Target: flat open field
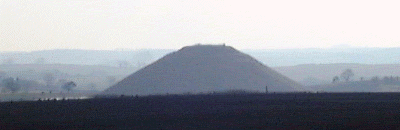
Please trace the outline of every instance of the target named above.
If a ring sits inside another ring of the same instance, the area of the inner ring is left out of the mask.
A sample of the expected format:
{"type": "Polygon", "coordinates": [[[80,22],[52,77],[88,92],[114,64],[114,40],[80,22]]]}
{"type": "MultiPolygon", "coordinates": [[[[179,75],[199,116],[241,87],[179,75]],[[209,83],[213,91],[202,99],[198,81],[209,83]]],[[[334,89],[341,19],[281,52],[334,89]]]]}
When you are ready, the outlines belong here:
{"type": "Polygon", "coordinates": [[[61,100],[63,98],[72,99],[76,99],[81,98],[79,99],[87,98],[92,97],[90,96],[97,94],[95,93],[42,93],[16,93],[12,94],[11,93],[7,94],[0,94],[0,102],[21,101],[36,101],[40,99],[42,100],[53,99],[61,100]]]}
{"type": "Polygon", "coordinates": [[[115,129],[229,129],[399,129],[398,123],[400,122],[400,93],[285,93],[275,94],[250,94],[242,95],[238,94],[222,95],[169,95],[161,96],[133,97],[129,96],[110,98],[100,98],[75,100],[55,101],[38,101],[6,102],[0,103],[0,126],[4,129],[92,129],[100,128],[115,129]]]}

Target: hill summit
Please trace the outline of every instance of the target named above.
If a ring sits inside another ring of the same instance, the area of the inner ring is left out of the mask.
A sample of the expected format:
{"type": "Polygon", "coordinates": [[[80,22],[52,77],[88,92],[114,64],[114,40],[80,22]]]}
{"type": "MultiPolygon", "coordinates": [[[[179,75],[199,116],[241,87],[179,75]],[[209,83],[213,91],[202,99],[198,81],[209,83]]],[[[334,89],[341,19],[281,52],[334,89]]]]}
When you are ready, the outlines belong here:
{"type": "Polygon", "coordinates": [[[265,92],[268,85],[268,92],[290,92],[303,90],[301,85],[266,66],[250,56],[239,51],[231,47],[223,45],[196,45],[184,47],[176,52],[168,54],[162,58],[134,73],[113,86],[105,90],[103,94],[145,95],[152,94],[169,94],[210,92],[217,92],[233,90],[241,90],[265,92]]]}

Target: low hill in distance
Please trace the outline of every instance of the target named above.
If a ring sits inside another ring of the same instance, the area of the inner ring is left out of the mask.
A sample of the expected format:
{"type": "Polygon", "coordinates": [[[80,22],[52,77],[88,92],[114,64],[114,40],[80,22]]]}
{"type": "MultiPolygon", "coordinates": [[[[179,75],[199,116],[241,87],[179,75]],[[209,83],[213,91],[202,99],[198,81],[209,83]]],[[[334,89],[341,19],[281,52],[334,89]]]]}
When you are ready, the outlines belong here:
{"type": "MultiPolygon", "coordinates": [[[[20,90],[23,92],[31,90],[41,92],[43,91],[48,92],[50,88],[46,88],[46,84],[43,80],[44,73],[53,73],[55,80],[55,85],[57,85],[58,80],[64,79],[76,82],[78,86],[76,89],[90,90],[93,89],[91,85],[96,84],[96,90],[101,91],[105,90],[116,82],[125,78],[136,71],[138,69],[134,67],[116,67],[96,65],[83,65],[61,64],[20,64],[6,65],[4,64],[0,66],[0,80],[9,77],[20,78],[18,79],[35,81],[39,83],[39,87],[34,85],[28,90],[20,90]]],[[[390,77],[391,76],[395,77],[400,76],[400,64],[354,64],[343,63],[339,64],[306,64],[294,66],[273,67],[272,69],[305,86],[309,86],[312,91],[322,91],[331,85],[333,76],[339,76],[342,71],[346,69],[352,69],[355,75],[350,81],[360,81],[360,77],[362,77],[366,80],[370,80],[371,78],[376,76],[382,79],[386,76],[390,77]]],[[[53,86],[55,87],[59,89],[61,86],[53,86]]],[[[359,91],[368,91],[366,90],[360,89],[359,91]]],[[[0,84],[0,89],[2,89],[2,84],[0,84]]],[[[388,89],[383,89],[383,90],[388,91],[388,89]]]]}
{"type": "MultiPolygon", "coordinates": [[[[75,82],[79,85],[76,89],[87,89],[95,84],[96,90],[102,91],[114,84],[110,82],[116,82],[128,76],[147,64],[174,50],[150,50],[123,50],[105,51],[83,50],[53,50],[29,52],[1,52],[0,55],[1,62],[0,67],[0,80],[9,77],[19,78],[20,79],[37,81],[41,87],[32,87],[31,90],[44,91],[48,91],[54,88],[45,88],[46,84],[43,78],[43,73],[52,73],[56,78],[56,82],[60,79],[70,80],[75,82]],[[9,60],[13,64],[8,64],[9,60]]],[[[359,81],[362,76],[366,81],[376,76],[382,78],[385,76],[400,76],[400,64],[385,64],[388,63],[397,63],[399,55],[400,48],[356,48],[352,49],[306,49],[272,50],[242,50],[247,54],[255,58],[259,61],[267,65],[276,71],[305,86],[320,86],[324,84],[331,84],[334,76],[338,76],[346,69],[352,69],[355,75],[350,81],[359,81]],[[364,63],[362,64],[354,64],[356,63],[364,63]],[[295,66],[287,66],[292,64],[295,66]]],[[[316,90],[322,90],[317,87],[316,90]]],[[[2,88],[0,83],[0,89],[2,88]]]]}
{"type": "Polygon", "coordinates": [[[285,66],[293,66],[305,64],[323,64],[346,63],[369,64],[400,64],[400,48],[324,48],[326,49],[318,48],[311,48],[307,49],[293,49],[259,50],[243,50],[243,52],[250,55],[254,57],[260,61],[272,67],[285,66]]]}
{"type": "Polygon", "coordinates": [[[268,86],[268,91],[273,92],[283,92],[304,91],[303,86],[271,69],[250,56],[240,52],[231,47],[223,45],[195,45],[193,46],[184,47],[178,51],[169,54],[140,70],[134,73],[115,85],[104,91],[103,94],[130,95],[167,94],[188,93],[186,92],[194,93],[220,91],[241,90],[265,92],[266,86],[268,86]]]}
{"type": "MultiPolygon", "coordinates": [[[[264,64],[266,64],[270,67],[287,66],[293,66],[303,64],[321,64],[344,63],[375,64],[400,64],[400,48],[327,48],[323,49],[313,48],[308,49],[265,49],[239,50],[255,58],[264,64]]],[[[131,50],[127,49],[111,50],[85,50],[63,49],[57,50],[49,50],[26,52],[0,52],[0,64],[32,64],[36,63],[57,64],[97,65],[118,66],[119,61],[127,61],[132,66],[141,66],[152,62],[175,50],[171,49],[151,49],[131,50]]]]}
{"type": "Polygon", "coordinates": [[[109,75],[118,76],[125,76],[137,70],[137,68],[131,67],[116,67],[97,65],[88,65],[66,64],[11,64],[13,65],[6,64],[2,64],[4,65],[0,65],[0,71],[3,70],[3,73],[7,73],[5,74],[12,77],[17,77],[17,76],[21,78],[25,77],[28,79],[39,78],[36,73],[47,72],[56,72],[65,73],[69,75],[82,75],[105,76],[109,75]],[[37,76],[29,76],[30,74],[31,72],[31,75],[35,75],[37,76]]]}
{"type": "Polygon", "coordinates": [[[379,78],[368,80],[358,81],[340,82],[327,84],[310,86],[313,90],[317,91],[328,92],[400,92],[400,78],[398,77],[386,77],[382,79],[377,79],[379,78]]]}
{"type": "Polygon", "coordinates": [[[145,64],[152,62],[168,53],[172,52],[174,50],[162,49],[152,49],[130,50],[87,50],[65,49],[60,49],[56,50],[48,50],[28,52],[0,52],[0,63],[3,64],[64,64],[87,65],[95,65],[110,66],[117,67],[121,61],[128,63],[129,66],[139,67],[145,64]]]}
{"type": "Polygon", "coordinates": [[[400,64],[364,64],[342,63],[338,63],[334,64],[305,64],[293,66],[289,66],[273,67],[276,71],[304,85],[308,86],[312,86],[324,84],[331,84],[334,76],[339,76],[344,70],[349,69],[353,70],[354,76],[349,80],[354,81],[358,81],[362,78],[365,80],[369,80],[374,77],[384,78],[386,76],[390,77],[391,76],[395,77],[400,75],[400,64]]]}
{"type": "Polygon", "coordinates": [[[101,91],[107,88],[138,69],[131,67],[116,67],[96,65],[82,65],[60,64],[18,64],[6,65],[2,64],[4,65],[0,65],[0,74],[0,87],[1,93],[8,93],[3,91],[4,87],[2,80],[11,77],[16,79],[17,77],[21,81],[28,81],[35,84],[30,84],[27,86],[22,86],[19,92],[28,93],[48,92],[50,91],[54,92],[58,92],[62,91],[61,87],[63,84],[61,82],[72,81],[78,85],[72,92],[85,91],[90,90],[101,91]]]}

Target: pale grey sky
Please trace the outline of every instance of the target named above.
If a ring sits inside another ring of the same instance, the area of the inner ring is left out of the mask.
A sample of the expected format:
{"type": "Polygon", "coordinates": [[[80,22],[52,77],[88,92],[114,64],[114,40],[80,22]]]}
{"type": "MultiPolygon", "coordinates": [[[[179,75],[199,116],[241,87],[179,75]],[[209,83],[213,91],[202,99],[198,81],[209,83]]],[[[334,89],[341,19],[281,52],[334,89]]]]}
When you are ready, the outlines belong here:
{"type": "Polygon", "coordinates": [[[329,1],[317,0],[313,1],[307,0],[273,0],[269,1],[263,0],[258,1],[212,0],[162,0],[158,1],[144,0],[50,0],[1,0],[0,9],[0,51],[25,51],[59,49],[83,49],[112,50],[118,48],[136,49],[147,48],[159,48],[178,49],[184,46],[200,43],[224,43],[239,49],[271,49],[294,48],[328,48],[332,46],[344,44],[361,47],[400,47],[400,2],[379,0],[372,1],[364,0],[333,0],[329,1]]]}

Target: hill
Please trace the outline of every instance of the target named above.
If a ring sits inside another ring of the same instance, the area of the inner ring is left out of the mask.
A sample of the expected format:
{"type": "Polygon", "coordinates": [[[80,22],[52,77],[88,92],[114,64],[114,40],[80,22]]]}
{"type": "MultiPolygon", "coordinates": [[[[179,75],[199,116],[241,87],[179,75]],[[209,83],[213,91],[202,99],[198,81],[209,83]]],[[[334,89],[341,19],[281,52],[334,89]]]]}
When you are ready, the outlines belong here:
{"type": "MultiPolygon", "coordinates": [[[[88,84],[95,83],[97,86],[97,90],[101,91],[106,89],[111,86],[107,78],[114,77],[116,81],[122,80],[139,69],[135,67],[116,67],[96,65],[84,65],[62,64],[14,64],[10,65],[4,64],[0,66],[0,79],[8,77],[17,77],[21,79],[37,81],[38,82],[45,86],[43,79],[43,73],[53,73],[56,79],[65,79],[75,81],[78,85],[78,89],[88,89],[88,84]]],[[[344,70],[348,68],[352,69],[355,75],[352,79],[352,81],[359,81],[360,77],[364,77],[364,80],[369,80],[373,77],[377,76],[382,79],[385,76],[400,76],[400,69],[399,71],[400,64],[348,64],[343,63],[339,64],[306,64],[293,66],[271,67],[278,72],[299,83],[306,86],[311,86],[316,90],[323,90],[325,84],[332,84],[332,77],[339,75],[344,70]],[[319,86],[323,88],[318,88],[319,86]]],[[[50,88],[32,88],[33,90],[42,91],[48,91],[50,88]]]]}
{"type": "Polygon", "coordinates": [[[400,76],[400,64],[365,64],[343,63],[338,63],[334,64],[305,64],[293,66],[274,67],[275,70],[282,74],[287,76],[292,79],[307,86],[326,84],[332,83],[333,76],[339,76],[345,69],[351,69],[354,73],[354,77],[350,80],[355,81],[359,81],[362,76],[364,80],[368,80],[373,77],[377,77],[382,78],[385,76],[400,76]]]}
{"type": "Polygon", "coordinates": [[[105,90],[103,94],[147,95],[149,94],[184,93],[188,92],[192,93],[237,90],[243,90],[265,92],[265,86],[268,86],[268,91],[274,92],[275,91],[284,92],[299,91],[304,90],[303,86],[284,76],[278,73],[272,69],[262,64],[250,56],[240,52],[233,48],[223,45],[197,45],[193,46],[184,47],[178,51],[169,54],[140,70],[134,73],[115,85],[105,90]]]}
{"type": "Polygon", "coordinates": [[[0,59],[2,64],[64,64],[87,65],[93,65],[112,66],[117,67],[121,61],[127,62],[130,66],[137,67],[141,67],[143,64],[147,64],[163,56],[168,53],[174,50],[162,49],[153,49],[131,50],[85,50],[63,49],[56,50],[47,50],[28,52],[0,52],[0,59]]]}
{"type": "Polygon", "coordinates": [[[293,66],[305,64],[328,64],[345,63],[368,64],[400,64],[400,48],[328,48],[324,49],[320,48],[310,48],[308,49],[287,49],[265,50],[242,50],[247,54],[251,55],[260,61],[273,67],[284,66],[293,66]]]}

